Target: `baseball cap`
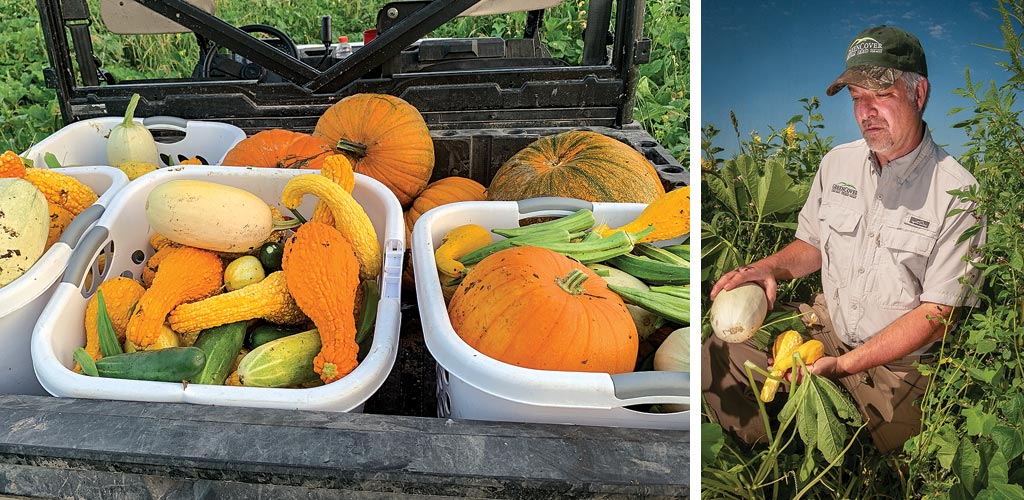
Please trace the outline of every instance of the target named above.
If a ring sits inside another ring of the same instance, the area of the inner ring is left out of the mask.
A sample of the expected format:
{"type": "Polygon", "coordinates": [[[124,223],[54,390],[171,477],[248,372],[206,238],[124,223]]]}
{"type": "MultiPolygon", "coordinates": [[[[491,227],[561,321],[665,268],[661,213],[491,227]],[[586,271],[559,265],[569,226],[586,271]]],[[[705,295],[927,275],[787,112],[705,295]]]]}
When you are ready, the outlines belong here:
{"type": "Polygon", "coordinates": [[[927,69],[924,51],[918,39],[913,35],[901,29],[882,25],[864,30],[849,44],[846,57],[846,69],[826,90],[827,95],[833,95],[849,84],[872,90],[881,90],[891,87],[905,71],[917,73],[927,77],[927,69]]]}

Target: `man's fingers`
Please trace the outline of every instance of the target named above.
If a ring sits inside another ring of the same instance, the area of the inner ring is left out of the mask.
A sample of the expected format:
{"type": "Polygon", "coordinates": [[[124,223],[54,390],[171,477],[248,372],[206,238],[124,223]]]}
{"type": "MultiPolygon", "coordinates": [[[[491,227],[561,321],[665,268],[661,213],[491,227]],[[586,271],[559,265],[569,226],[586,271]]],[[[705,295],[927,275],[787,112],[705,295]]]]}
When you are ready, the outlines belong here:
{"type": "Polygon", "coordinates": [[[774,303],[777,297],[777,283],[774,278],[770,277],[765,279],[762,285],[765,291],[768,303],[769,309],[774,309],[774,303]]]}

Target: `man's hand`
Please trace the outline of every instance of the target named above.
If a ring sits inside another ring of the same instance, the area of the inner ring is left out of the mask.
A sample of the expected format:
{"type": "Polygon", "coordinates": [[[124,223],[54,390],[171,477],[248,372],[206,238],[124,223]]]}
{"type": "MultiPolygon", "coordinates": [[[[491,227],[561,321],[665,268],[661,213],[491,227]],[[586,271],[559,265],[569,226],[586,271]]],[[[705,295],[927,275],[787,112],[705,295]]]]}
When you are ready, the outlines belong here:
{"type": "Polygon", "coordinates": [[[731,290],[744,283],[753,282],[761,286],[765,291],[769,307],[773,307],[777,292],[777,279],[787,280],[802,277],[818,270],[821,265],[821,253],[817,248],[801,240],[795,240],[778,252],[751,264],[731,271],[720,278],[713,287],[710,296],[713,301],[721,290],[731,290]]]}
{"type": "Polygon", "coordinates": [[[840,358],[831,356],[824,356],[812,364],[807,366],[811,373],[815,375],[820,376],[834,380],[850,375],[845,369],[841,367],[840,358]]]}
{"type": "Polygon", "coordinates": [[[710,296],[713,301],[716,297],[721,290],[731,290],[740,285],[750,282],[760,285],[765,291],[770,310],[772,308],[776,297],[777,283],[773,272],[760,261],[753,264],[735,269],[725,274],[716,282],[711,291],[710,296]]]}

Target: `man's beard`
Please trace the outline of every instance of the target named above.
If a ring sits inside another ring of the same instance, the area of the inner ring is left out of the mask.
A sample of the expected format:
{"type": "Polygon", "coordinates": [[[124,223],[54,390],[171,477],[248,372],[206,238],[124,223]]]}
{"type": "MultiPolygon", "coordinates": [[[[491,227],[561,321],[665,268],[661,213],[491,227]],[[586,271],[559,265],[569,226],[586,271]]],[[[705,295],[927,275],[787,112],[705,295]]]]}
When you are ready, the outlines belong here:
{"type": "Polygon", "coordinates": [[[865,120],[861,122],[862,138],[863,136],[870,150],[876,153],[884,153],[894,146],[894,142],[893,137],[885,121],[877,121],[865,120]],[[883,126],[880,130],[872,131],[870,138],[864,130],[870,126],[877,126],[878,124],[883,126]]]}

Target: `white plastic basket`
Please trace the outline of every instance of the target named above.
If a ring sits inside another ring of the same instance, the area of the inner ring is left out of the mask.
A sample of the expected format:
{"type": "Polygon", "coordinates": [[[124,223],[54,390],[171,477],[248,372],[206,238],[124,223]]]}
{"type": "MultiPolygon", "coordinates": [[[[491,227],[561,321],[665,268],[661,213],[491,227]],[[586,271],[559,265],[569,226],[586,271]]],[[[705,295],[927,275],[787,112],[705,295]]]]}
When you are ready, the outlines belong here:
{"type": "Polygon", "coordinates": [[[118,169],[104,166],[62,168],[61,172],[76,178],[94,190],[100,196],[96,202],[77,216],[63,233],[59,241],[52,245],[26,273],[0,289],[0,340],[4,347],[0,351],[0,394],[23,394],[46,395],[45,391],[39,384],[32,370],[30,351],[30,339],[32,330],[45,305],[53,294],[58,280],[64,272],[72,254],[86,231],[101,215],[116,193],[128,183],[126,175],[118,169]]]}
{"type": "MultiPolygon", "coordinates": [[[[405,234],[401,208],[396,198],[384,185],[358,173],[352,195],[368,214],[375,228],[384,253],[380,300],[371,350],[354,371],[333,383],[309,389],[261,388],[156,382],[90,377],[73,372],[72,350],[85,344],[83,320],[86,304],[96,285],[86,289],[84,278],[90,270],[99,277],[92,282],[98,284],[112,275],[140,276],[144,262],[153,252],[148,242],[152,233],[144,214],[145,201],[151,190],[164,182],[177,179],[200,179],[246,189],[288,213],[280,204],[280,194],[285,183],[296,175],[309,174],[317,171],[237,167],[211,167],[189,166],[165,168],[136,179],[117,195],[104,215],[86,235],[73,257],[67,273],[44,310],[33,333],[31,355],[37,377],[44,388],[54,396],[156,402],[182,402],[212,405],[335,411],[361,411],[363,403],[383,384],[396,359],[400,321],[400,287],[405,234]],[[100,255],[105,255],[105,270],[99,271],[100,255]]],[[[298,211],[310,217],[316,198],[308,196],[298,211]]]]}
{"type": "Polygon", "coordinates": [[[451,325],[437,275],[434,251],[445,233],[460,225],[473,223],[487,228],[516,227],[521,218],[568,214],[580,208],[591,208],[598,222],[614,227],[627,223],[642,211],[645,204],[595,203],[563,198],[537,198],[515,202],[462,202],[445,205],[430,210],[418,219],[412,233],[412,253],[418,305],[426,345],[438,364],[438,394],[439,416],[467,419],[671,429],[689,429],[689,411],[670,413],[647,413],[626,408],[632,405],[667,403],[689,405],[689,374],[678,372],[638,372],[613,375],[593,373],[535,370],[511,365],[481,354],[463,341],[456,333],[451,325]]]}
{"type": "MultiPolygon", "coordinates": [[[[166,155],[172,159],[171,164],[178,164],[178,154],[187,157],[202,156],[210,165],[219,165],[226,154],[234,145],[246,137],[245,132],[236,126],[224,123],[182,119],[177,117],[158,116],[141,119],[136,117],[135,122],[141,123],[157,135],[157,151],[162,155],[166,155]],[[160,131],[166,131],[167,137],[161,136],[160,131]]],[[[75,122],[65,126],[33,146],[23,155],[37,166],[45,165],[43,156],[48,152],[54,154],[59,163],[64,166],[89,165],[108,165],[107,144],[110,131],[124,120],[120,117],[102,117],[75,122]]],[[[163,161],[158,167],[167,166],[163,161]]]]}

